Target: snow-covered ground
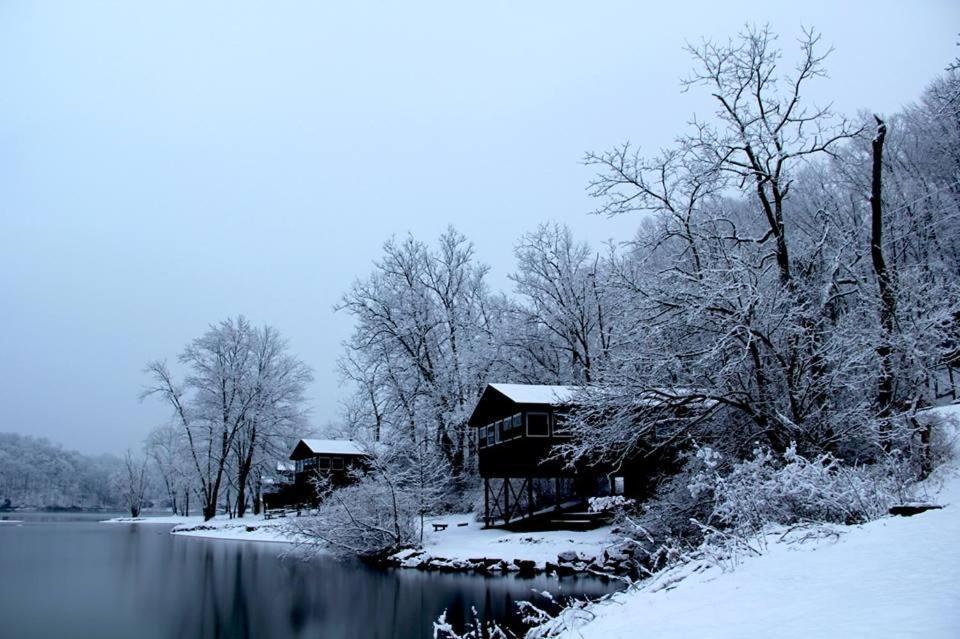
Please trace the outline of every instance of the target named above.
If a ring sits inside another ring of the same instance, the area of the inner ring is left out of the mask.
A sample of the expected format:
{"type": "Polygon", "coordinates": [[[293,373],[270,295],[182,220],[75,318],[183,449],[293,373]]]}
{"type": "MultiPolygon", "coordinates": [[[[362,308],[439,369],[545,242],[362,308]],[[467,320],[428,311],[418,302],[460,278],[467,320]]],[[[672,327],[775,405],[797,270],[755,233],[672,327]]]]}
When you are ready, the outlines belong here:
{"type": "Polygon", "coordinates": [[[266,519],[262,516],[248,515],[241,519],[219,516],[205,522],[201,516],[192,516],[188,517],[169,515],[165,516],[147,516],[136,518],[115,518],[103,522],[114,524],[160,524],[173,525],[171,533],[177,535],[230,540],[293,543],[294,539],[285,533],[283,527],[287,520],[283,518],[266,519]]]}
{"type": "MultiPolygon", "coordinates": [[[[594,619],[567,631],[564,637],[590,639],[702,637],[719,638],[764,637],[800,638],[825,637],[960,637],[960,476],[954,461],[929,486],[934,502],[946,507],[910,517],[889,517],[857,527],[837,527],[839,539],[804,543],[771,543],[764,555],[745,558],[735,570],[726,572],[715,566],[682,566],[637,589],[627,591],[591,608],[594,619]]],[[[960,406],[944,410],[960,417],[960,406]]]]}
{"type": "Polygon", "coordinates": [[[202,517],[189,517],[176,515],[151,515],[147,514],[136,518],[128,517],[120,517],[104,520],[100,523],[117,524],[174,524],[197,522],[202,522],[202,517]]]}
{"type": "Polygon", "coordinates": [[[426,524],[423,548],[425,552],[434,557],[463,560],[479,558],[495,558],[510,562],[515,559],[535,561],[538,567],[542,569],[546,562],[556,562],[558,553],[572,550],[590,557],[601,555],[604,548],[612,543],[609,526],[590,531],[554,531],[514,533],[497,529],[483,529],[482,523],[475,521],[472,513],[429,518],[426,524]],[[433,523],[448,525],[445,530],[433,531],[433,523]],[[468,523],[464,527],[457,524],[468,523]]]}

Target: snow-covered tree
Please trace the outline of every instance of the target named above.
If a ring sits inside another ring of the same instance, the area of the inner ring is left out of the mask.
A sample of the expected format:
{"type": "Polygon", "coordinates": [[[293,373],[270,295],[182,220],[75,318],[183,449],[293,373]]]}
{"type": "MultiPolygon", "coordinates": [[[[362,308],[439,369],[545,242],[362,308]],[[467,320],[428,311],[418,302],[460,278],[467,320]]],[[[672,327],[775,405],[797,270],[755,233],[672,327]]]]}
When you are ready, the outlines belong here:
{"type": "Polygon", "coordinates": [[[189,344],[179,356],[179,362],[189,370],[183,383],[177,383],[166,364],[160,360],[150,363],[147,368],[153,383],[143,393],[144,397],[156,395],[168,403],[181,430],[195,479],[204,517],[210,520],[216,513],[223,487],[230,482],[238,495],[237,512],[242,516],[246,506],[246,495],[252,469],[290,443],[291,428],[302,423],[305,386],[312,379],[309,367],[287,353],[287,345],[271,327],[257,329],[242,317],[223,321],[189,344]]]}
{"type": "Polygon", "coordinates": [[[612,337],[612,320],[605,301],[606,283],[601,257],[591,251],[586,244],[576,242],[570,229],[556,224],[544,224],[533,233],[523,234],[516,247],[517,269],[510,277],[522,302],[517,308],[518,322],[527,328],[520,334],[524,337],[523,350],[527,353],[552,353],[550,360],[556,360],[562,367],[551,382],[590,382],[592,368],[603,359],[610,348],[612,337]]]}
{"type": "Polygon", "coordinates": [[[114,478],[118,491],[122,496],[125,505],[133,518],[139,517],[145,500],[145,495],[148,489],[147,461],[146,457],[135,458],[131,451],[127,450],[124,459],[122,470],[118,471],[114,478]]]}
{"type": "Polygon", "coordinates": [[[189,497],[192,489],[191,482],[192,473],[187,453],[187,446],[184,433],[171,424],[163,424],[151,430],[144,444],[144,450],[147,457],[152,463],[159,481],[165,491],[166,497],[174,514],[189,515],[189,497]]]}
{"type": "Polygon", "coordinates": [[[435,248],[409,237],[402,241],[392,239],[384,244],[384,254],[369,277],[356,281],[337,307],[355,317],[354,335],[346,342],[340,370],[358,385],[348,413],[361,420],[355,428],[373,431],[373,439],[415,442],[425,441],[443,455],[455,479],[470,473],[472,441],[466,428],[466,417],[496,362],[497,352],[485,281],[487,268],[475,261],[473,246],[459,233],[450,228],[441,235],[435,248]]]}

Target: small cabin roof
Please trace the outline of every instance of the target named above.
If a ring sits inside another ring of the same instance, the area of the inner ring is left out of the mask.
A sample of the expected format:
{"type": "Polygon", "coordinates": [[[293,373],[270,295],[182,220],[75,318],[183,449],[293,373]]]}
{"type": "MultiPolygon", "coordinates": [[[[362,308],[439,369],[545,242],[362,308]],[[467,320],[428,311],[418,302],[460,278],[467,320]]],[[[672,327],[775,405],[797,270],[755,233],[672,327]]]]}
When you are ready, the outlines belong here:
{"type": "Polygon", "coordinates": [[[326,439],[301,439],[294,448],[289,459],[296,460],[317,455],[367,456],[367,455],[357,442],[350,440],[326,439]]]}
{"type": "Polygon", "coordinates": [[[512,405],[527,407],[554,407],[571,405],[576,394],[583,389],[577,386],[488,383],[477,402],[468,421],[470,425],[477,426],[486,421],[489,414],[502,412],[506,408],[512,405]]]}

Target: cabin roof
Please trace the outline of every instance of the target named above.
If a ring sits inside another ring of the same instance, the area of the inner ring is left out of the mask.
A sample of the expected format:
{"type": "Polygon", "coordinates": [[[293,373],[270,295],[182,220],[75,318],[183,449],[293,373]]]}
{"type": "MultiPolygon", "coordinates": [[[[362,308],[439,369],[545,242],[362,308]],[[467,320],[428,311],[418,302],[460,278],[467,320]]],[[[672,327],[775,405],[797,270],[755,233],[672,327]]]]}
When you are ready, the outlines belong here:
{"type": "Polygon", "coordinates": [[[326,439],[301,439],[294,448],[289,459],[300,459],[306,456],[315,455],[333,455],[356,456],[365,456],[367,455],[356,441],[350,440],[326,439]]]}
{"type": "Polygon", "coordinates": [[[505,401],[515,405],[528,407],[539,406],[563,406],[571,404],[580,387],[561,385],[543,385],[488,383],[477,402],[468,421],[472,426],[479,426],[488,416],[489,411],[498,412],[505,401]]]}
{"type": "Polygon", "coordinates": [[[555,406],[569,404],[575,395],[581,388],[576,386],[556,385],[505,384],[501,383],[492,383],[487,386],[498,391],[512,401],[519,404],[546,404],[555,406]]]}

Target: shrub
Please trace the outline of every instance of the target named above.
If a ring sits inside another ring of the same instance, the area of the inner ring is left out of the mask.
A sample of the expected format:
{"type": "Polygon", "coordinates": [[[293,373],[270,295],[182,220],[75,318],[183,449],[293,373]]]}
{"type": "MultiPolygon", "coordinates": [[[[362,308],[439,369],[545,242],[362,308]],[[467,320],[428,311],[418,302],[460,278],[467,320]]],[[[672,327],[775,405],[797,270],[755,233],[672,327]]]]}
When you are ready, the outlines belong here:
{"type": "Polygon", "coordinates": [[[374,472],[358,478],[356,483],[328,493],[314,515],[292,520],[293,532],[309,546],[321,545],[337,555],[358,557],[365,560],[381,559],[403,548],[415,545],[419,537],[418,516],[418,504],[413,493],[400,487],[388,472],[374,472]]]}
{"type": "Polygon", "coordinates": [[[763,447],[755,448],[751,459],[734,464],[730,472],[722,475],[714,469],[720,464],[719,454],[707,448],[699,449],[698,454],[707,467],[695,475],[688,488],[695,498],[704,493],[712,494],[713,509],[708,523],[742,536],[758,535],[769,524],[791,525],[802,522],[823,522],[847,524],[863,523],[884,515],[893,503],[903,500],[912,478],[907,465],[894,453],[875,464],[847,466],[828,453],[813,459],[802,457],[792,445],[781,457],[763,447]]]}

